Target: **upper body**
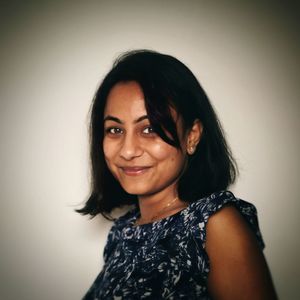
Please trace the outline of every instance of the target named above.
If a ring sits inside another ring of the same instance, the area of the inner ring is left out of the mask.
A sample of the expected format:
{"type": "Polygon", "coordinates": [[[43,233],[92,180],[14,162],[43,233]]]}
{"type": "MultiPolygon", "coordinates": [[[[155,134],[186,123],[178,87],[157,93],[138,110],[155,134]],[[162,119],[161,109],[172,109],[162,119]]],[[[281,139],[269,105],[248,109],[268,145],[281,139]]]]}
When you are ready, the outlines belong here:
{"type": "Polygon", "coordinates": [[[190,70],[174,57],[150,51],[134,51],[121,57],[104,79],[95,96],[91,113],[91,138],[92,192],[84,208],[77,211],[94,216],[100,213],[105,216],[115,208],[127,204],[136,204],[136,209],[117,220],[110,233],[105,253],[105,266],[85,299],[173,299],[182,298],[191,299],[211,297],[217,299],[272,299],[276,298],[269,272],[261,250],[262,243],[255,219],[255,210],[251,205],[236,199],[232,194],[218,191],[226,190],[234,181],[237,173],[236,163],[227,144],[219,121],[204,91],[190,70]]]}
{"type": "Polygon", "coordinates": [[[104,267],[89,290],[84,299],[212,299],[271,299],[271,295],[265,280],[267,274],[263,274],[263,268],[255,266],[265,261],[261,253],[264,245],[258,225],[255,207],[248,202],[235,198],[231,192],[223,191],[199,200],[173,215],[155,222],[142,225],[134,226],[135,221],[139,215],[138,209],[134,209],[118,219],[110,230],[104,252],[104,267]],[[228,229],[231,231],[231,235],[226,235],[226,241],[223,245],[218,236],[216,238],[221,248],[210,239],[211,229],[216,234],[228,229]],[[239,295],[228,289],[232,282],[238,284],[241,294],[239,295]],[[214,287],[219,285],[224,285],[224,292],[214,287]],[[226,228],[219,229],[213,222],[219,223],[226,228]],[[238,225],[238,232],[234,232],[233,225],[238,225]],[[257,288],[261,290],[261,296],[257,297],[257,288]],[[229,225],[230,221],[237,223],[229,225]],[[246,235],[243,230],[249,231],[246,235]],[[223,261],[219,264],[218,259],[223,261]]]}

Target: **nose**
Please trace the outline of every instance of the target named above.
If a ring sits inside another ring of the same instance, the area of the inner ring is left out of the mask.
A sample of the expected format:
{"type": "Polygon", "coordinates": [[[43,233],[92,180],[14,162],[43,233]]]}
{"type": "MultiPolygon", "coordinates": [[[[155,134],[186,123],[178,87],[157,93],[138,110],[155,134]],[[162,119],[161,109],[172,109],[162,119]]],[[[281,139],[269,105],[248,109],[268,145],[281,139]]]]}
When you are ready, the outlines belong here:
{"type": "Polygon", "coordinates": [[[120,151],[120,155],[123,159],[128,160],[132,160],[133,158],[141,156],[143,152],[141,145],[137,137],[131,134],[126,134],[123,139],[123,143],[122,143],[120,151]]]}

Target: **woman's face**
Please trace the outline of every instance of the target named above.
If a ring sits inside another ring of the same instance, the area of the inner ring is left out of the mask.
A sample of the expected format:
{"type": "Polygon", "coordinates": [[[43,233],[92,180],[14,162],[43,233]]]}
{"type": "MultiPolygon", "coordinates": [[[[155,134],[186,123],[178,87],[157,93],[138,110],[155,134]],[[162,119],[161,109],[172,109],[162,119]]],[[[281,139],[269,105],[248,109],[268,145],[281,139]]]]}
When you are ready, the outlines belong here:
{"type": "Polygon", "coordinates": [[[169,190],[176,195],[176,184],[185,164],[186,157],[186,153],[185,149],[186,141],[182,133],[182,127],[179,120],[176,122],[184,151],[182,151],[164,142],[157,134],[153,132],[148,119],[144,101],[144,95],[138,83],[131,81],[116,84],[111,90],[108,96],[104,114],[104,135],[103,146],[104,154],[107,165],[111,172],[121,185],[126,192],[140,196],[152,195],[164,191],[169,190]]]}

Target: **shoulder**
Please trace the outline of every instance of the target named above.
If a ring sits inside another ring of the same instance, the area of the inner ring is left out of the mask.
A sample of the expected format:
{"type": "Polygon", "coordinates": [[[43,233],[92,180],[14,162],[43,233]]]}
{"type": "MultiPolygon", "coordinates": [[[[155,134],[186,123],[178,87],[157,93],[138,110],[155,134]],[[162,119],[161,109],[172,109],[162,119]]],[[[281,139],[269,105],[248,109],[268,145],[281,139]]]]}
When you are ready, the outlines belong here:
{"type": "Polygon", "coordinates": [[[207,251],[212,251],[215,247],[224,243],[224,240],[233,247],[239,247],[241,251],[244,248],[249,250],[249,245],[253,243],[257,243],[254,233],[244,217],[233,204],[230,203],[225,205],[222,209],[213,214],[209,219],[207,223],[206,229],[207,235],[207,251]],[[211,250],[210,248],[210,244],[214,244],[211,250]]]}
{"type": "Polygon", "coordinates": [[[264,248],[264,243],[260,232],[257,215],[257,211],[254,205],[241,199],[235,197],[233,193],[229,191],[220,191],[198,200],[190,205],[189,216],[189,226],[193,234],[196,238],[200,238],[204,247],[206,242],[206,238],[209,227],[216,227],[216,224],[225,223],[229,226],[235,224],[235,225],[242,224],[254,234],[261,248],[264,248]]]}
{"type": "Polygon", "coordinates": [[[127,225],[129,220],[133,217],[137,210],[134,206],[133,208],[123,214],[114,220],[112,225],[108,233],[106,243],[103,254],[104,254],[104,261],[106,262],[108,257],[112,252],[121,239],[122,229],[127,225]]]}
{"type": "Polygon", "coordinates": [[[200,199],[191,204],[192,208],[192,211],[196,212],[200,211],[206,215],[212,215],[223,207],[227,204],[233,204],[238,207],[239,210],[245,214],[249,214],[249,215],[257,213],[256,209],[254,205],[241,199],[235,197],[233,193],[229,191],[219,191],[212,194],[206,197],[200,199]]]}
{"type": "Polygon", "coordinates": [[[211,293],[214,297],[222,299],[242,299],[254,299],[276,299],[276,297],[267,265],[258,240],[255,233],[241,214],[234,205],[228,204],[219,211],[212,215],[207,223],[206,230],[207,234],[206,241],[206,249],[210,262],[210,271],[208,279],[208,286],[211,293]]]}
{"type": "Polygon", "coordinates": [[[112,230],[116,230],[121,229],[128,224],[129,221],[136,215],[138,211],[138,207],[136,206],[132,206],[116,218],[114,219],[113,224],[111,228],[112,230]]]}

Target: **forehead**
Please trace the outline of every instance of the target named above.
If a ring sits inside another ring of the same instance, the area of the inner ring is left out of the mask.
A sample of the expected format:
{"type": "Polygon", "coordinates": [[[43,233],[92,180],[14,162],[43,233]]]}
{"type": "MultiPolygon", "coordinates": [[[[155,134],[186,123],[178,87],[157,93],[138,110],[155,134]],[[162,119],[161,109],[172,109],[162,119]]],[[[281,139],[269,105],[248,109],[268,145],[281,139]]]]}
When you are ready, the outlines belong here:
{"type": "Polygon", "coordinates": [[[146,112],[144,97],[143,91],[137,82],[132,81],[129,82],[120,82],[113,86],[108,95],[104,112],[104,115],[111,114],[121,114],[134,115],[145,114],[146,112]]]}

